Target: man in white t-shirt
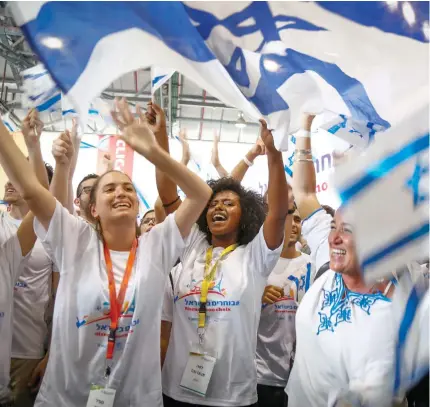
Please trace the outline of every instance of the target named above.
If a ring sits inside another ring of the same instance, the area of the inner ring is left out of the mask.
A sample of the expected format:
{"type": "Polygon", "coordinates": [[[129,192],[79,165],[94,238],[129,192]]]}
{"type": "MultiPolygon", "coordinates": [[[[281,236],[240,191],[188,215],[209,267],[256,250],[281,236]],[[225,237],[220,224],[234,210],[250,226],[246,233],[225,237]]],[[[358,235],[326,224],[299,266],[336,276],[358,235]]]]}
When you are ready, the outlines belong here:
{"type": "MultiPolygon", "coordinates": [[[[46,344],[48,336],[48,330],[46,320],[46,312],[52,297],[53,288],[58,282],[58,273],[53,273],[54,266],[52,261],[38,240],[19,278],[16,282],[13,295],[13,328],[11,372],[11,386],[16,405],[24,407],[33,405],[37,389],[38,376],[43,376],[48,359],[46,351],[46,344]],[[36,387],[32,390],[29,386],[30,381],[35,383],[36,387]]],[[[28,206],[10,182],[6,182],[4,199],[8,204],[8,212],[0,212],[0,245],[15,236],[24,216],[28,213],[28,206]]],[[[49,182],[52,177],[52,168],[47,167],[49,182]]]]}
{"type": "Polygon", "coordinates": [[[13,288],[23,268],[24,263],[24,259],[18,237],[19,236],[15,235],[0,244],[0,257],[2,260],[0,263],[0,359],[0,406],[7,405],[11,400],[11,395],[9,386],[10,374],[10,362],[11,356],[10,352],[12,335],[11,336],[12,322],[13,294],[13,288]]]}
{"type": "Polygon", "coordinates": [[[292,364],[295,346],[295,316],[299,302],[309,287],[313,276],[310,256],[302,253],[296,249],[296,245],[301,235],[301,219],[297,209],[292,209],[287,218],[285,231],[286,235],[282,252],[277,264],[269,276],[262,300],[262,308],[258,332],[256,353],[258,406],[263,407],[284,407],[287,402],[287,396],[284,391],[292,364]]]}

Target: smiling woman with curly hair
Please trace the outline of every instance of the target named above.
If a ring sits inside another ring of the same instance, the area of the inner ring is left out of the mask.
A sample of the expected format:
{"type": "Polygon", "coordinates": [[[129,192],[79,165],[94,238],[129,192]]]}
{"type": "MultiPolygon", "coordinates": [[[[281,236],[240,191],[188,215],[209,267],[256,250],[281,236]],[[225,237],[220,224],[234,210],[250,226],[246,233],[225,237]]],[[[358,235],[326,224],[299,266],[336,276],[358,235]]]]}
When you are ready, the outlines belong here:
{"type": "Polygon", "coordinates": [[[255,192],[247,190],[231,177],[207,182],[212,190],[212,196],[208,205],[199,218],[187,242],[184,254],[181,258],[182,267],[172,272],[173,291],[172,332],[163,370],[164,407],[193,406],[204,404],[208,406],[255,406],[257,401],[257,380],[254,360],[262,295],[267,278],[278,260],[282,247],[285,220],[288,210],[288,188],[283,165],[282,154],[275,149],[271,132],[263,120],[261,135],[267,152],[269,175],[269,212],[262,196],[255,192]],[[196,386],[199,380],[195,369],[187,369],[188,362],[206,366],[208,376],[210,367],[202,354],[214,356],[211,363],[215,363],[208,387],[196,386]]]}
{"type": "Polygon", "coordinates": [[[226,191],[236,194],[239,198],[241,208],[246,209],[241,211],[237,237],[237,243],[240,245],[245,245],[249,243],[255,238],[264,222],[267,211],[267,206],[262,196],[258,193],[254,191],[245,189],[237,180],[229,177],[225,177],[217,180],[211,180],[207,182],[213,192],[211,202],[201,215],[197,223],[201,231],[206,234],[208,242],[211,243],[212,239],[212,234],[208,226],[210,220],[207,219],[208,213],[212,212],[213,203],[212,201],[217,194],[226,191]]]}

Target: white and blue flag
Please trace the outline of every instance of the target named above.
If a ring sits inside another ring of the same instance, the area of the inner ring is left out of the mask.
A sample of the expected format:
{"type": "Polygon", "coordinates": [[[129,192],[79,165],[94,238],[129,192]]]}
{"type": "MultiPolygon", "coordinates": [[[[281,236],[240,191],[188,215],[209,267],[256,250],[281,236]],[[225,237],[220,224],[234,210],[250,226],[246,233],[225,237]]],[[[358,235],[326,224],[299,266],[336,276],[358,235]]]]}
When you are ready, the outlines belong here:
{"type": "Polygon", "coordinates": [[[350,118],[356,122],[371,123],[379,128],[386,129],[399,122],[413,110],[414,103],[428,101],[428,50],[429,2],[168,2],[97,2],[35,1],[31,2],[11,2],[12,12],[32,47],[62,90],[78,109],[87,105],[116,79],[126,73],[154,65],[170,68],[182,74],[228,105],[234,106],[255,119],[264,115],[275,132],[275,143],[281,150],[287,148],[287,135],[299,129],[300,112],[320,113],[328,111],[350,118]]]}
{"type": "Polygon", "coordinates": [[[152,94],[153,94],[167,82],[168,82],[170,78],[171,78],[175,71],[171,69],[166,69],[154,66],[152,66],[151,69],[151,90],[152,94]]]}
{"type": "Polygon", "coordinates": [[[369,282],[389,275],[393,271],[409,262],[428,258],[429,252],[429,108],[428,103],[401,124],[387,131],[383,138],[376,139],[364,154],[337,168],[335,175],[335,182],[342,204],[345,221],[352,224],[358,253],[365,280],[369,282]]]}
{"type": "Polygon", "coordinates": [[[61,94],[60,89],[53,80],[47,70],[41,63],[24,71],[21,74],[23,78],[23,92],[21,101],[23,108],[35,108],[40,112],[51,112],[59,109],[59,105],[61,98],[61,94]]]}

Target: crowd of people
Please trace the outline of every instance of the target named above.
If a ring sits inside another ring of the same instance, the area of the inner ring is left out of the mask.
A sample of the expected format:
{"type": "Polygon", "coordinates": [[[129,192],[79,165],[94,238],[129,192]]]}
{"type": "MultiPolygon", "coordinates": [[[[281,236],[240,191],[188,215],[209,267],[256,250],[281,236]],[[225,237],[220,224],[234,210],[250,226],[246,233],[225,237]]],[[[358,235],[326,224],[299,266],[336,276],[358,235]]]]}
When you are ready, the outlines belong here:
{"type": "MultiPolygon", "coordinates": [[[[428,406],[428,368],[407,387],[393,395],[395,332],[391,301],[402,276],[399,272],[370,286],[363,281],[351,226],[343,221],[341,209],[336,211],[318,202],[310,132],[314,116],[305,113],[297,138],[292,186],[287,183],[282,154],[275,147],[271,130],[262,119],[259,140],[229,174],[221,164],[216,136],[211,160],[221,178],[206,182],[186,167],[191,155],[185,135],[182,131],[183,156],[180,163],[170,157],[164,110],[150,101],[144,113],[137,105],[135,114],[124,99],[116,100],[112,116],[125,143],[155,166],[158,197],[154,207],[139,218],[139,200],[132,180],[127,174],[114,170],[109,155],[103,173],[85,175],[74,192],[71,184],[78,160],[80,139],[76,122],[71,130],[63,132],[53,143],[54,169],[44,163],[40,146],[43,125],[34,109],[30,111],[21,126],[29,157],[25,157],[4,126],[0,122],[0,164],[8,176],[4,197],[8,210],[0,214],[0,407],[66,407],[101,406],[166,407],[207,406],[310,407],[355,406],[428,406]],[[241,185],[243,177],[256,158],[267,156],[268,188],[264,196],[241,185]],[[178,187],[186,194],[183,201],[178,194],[178,187]]],[[[424,280],[428,277],[428,262],[405,270],[424,280]]]]}

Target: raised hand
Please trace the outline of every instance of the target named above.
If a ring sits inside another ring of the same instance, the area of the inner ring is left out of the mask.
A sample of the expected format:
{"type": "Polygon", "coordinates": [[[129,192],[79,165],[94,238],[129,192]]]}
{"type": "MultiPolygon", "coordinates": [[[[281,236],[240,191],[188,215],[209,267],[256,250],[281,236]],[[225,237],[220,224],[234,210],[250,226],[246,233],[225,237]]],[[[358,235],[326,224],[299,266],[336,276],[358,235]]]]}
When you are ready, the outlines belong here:
{"type": "Polygon", "coordinates": [[[181,129],[179,133],[179,139],[182,145],[182,157],[181,162],[185,165],[187,165],[190,160],[191,156],[190,148],[186,135],[186,129],[181,129]]]}
{"type": "Polygon", "coordinates": [[[251,148],[250,152],[255,158],[258,156],[267,154],[266,153],[266,149],[264,143],[261,138],[258,138],[254,146],[251,148]]]}
{"type": "Polygon", "coordinates": [[[74,148],[70,133],[67,129],[65,132],[61,133],[58,138],[54,140],[52,148],[52,153],[57,164],[64,165],[70,165],[74,154],[74,148]]]}
{"type": "Polygon", "coordinates": [[[39,118],[38,113],[36,109],[31,109],[25,118],[22,123],[22,132],[27,148],[32,148],[38,145],[40,141],[40,137],[43,129],[43,122],[39,118]]]}
{"type": "Polygon", "coordinates": [[[215,130],[214,132],[214,138],[212,150],[211,161],[213,165],[215,168],[220,165],[219,152],[218,148],[219,140],[219,136],[215,130]]]}
{"type": "Polygon", "coordinates": [[[163,109],[158,105],[151,101],[149,101],[147,105],[147,111],[145,115],[147,121],[150,128],[156,136],[161,132],[166,132],[166,117],[163,109]]]}
{"type": "Polygon", "coordinates": [[[276,147],[275,149],[274,141],[272,133],[272,131],[267,128],[267,123],[264,119],[260,119],[261,128],[260,131],[260,137],[265,146],[266,152],[267,153],[277,152],[276,147]]]}
{"type": "Polygon", "coordinates": [[[284,296],[284,292],[283,288],[271,285],[267,286],[266,285],[262,298],[262,303],[265,304],[272,304],[278,300],[278,299],[283,297],[284,296]]]}
{"type": "Polygon", "coordinates": [[[105,153],[103,154],[102,165],[104,169],[103,173],[105,172],[112,171],[114,168],[114,163],[111,157],[110,153],[105,153]]]}
{"type": "Polygon", "coordinates": [[[116,99],[115,103],[117,110],[111,112],[114,121],[122,133],[119,137],[135,150],[146,157],[150,155],[152,151],[158,147],[158,145],[153,132],[148,125],[147,120],[143,119],[143,115],[139,106],[136,106],[136,112],[140,120],[136,120],[131,112],[128,104],[124,97],[120,100],[116,99]]]}
{"type": "Polygon", "coordinates": [[[307,131],[311,131],[311,128],[313,120],[314,120],[315,116],[314,114],[304,113],[302,116],[302,123],[301,125],[303,130],[307,131]]]}

